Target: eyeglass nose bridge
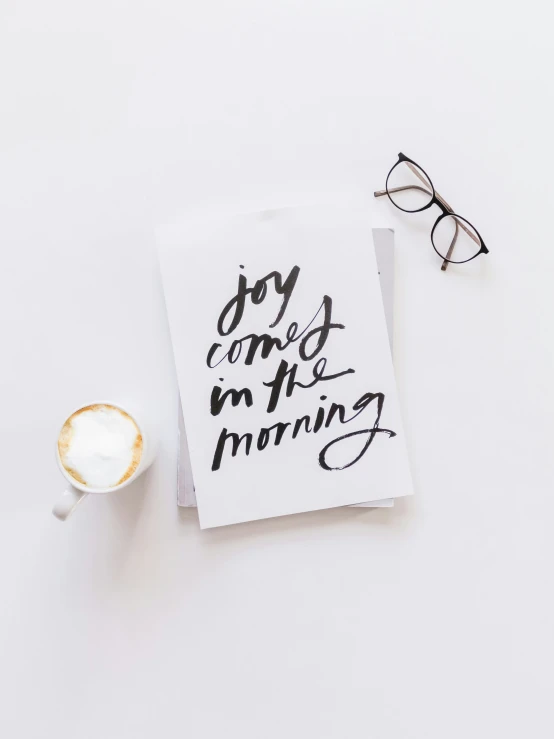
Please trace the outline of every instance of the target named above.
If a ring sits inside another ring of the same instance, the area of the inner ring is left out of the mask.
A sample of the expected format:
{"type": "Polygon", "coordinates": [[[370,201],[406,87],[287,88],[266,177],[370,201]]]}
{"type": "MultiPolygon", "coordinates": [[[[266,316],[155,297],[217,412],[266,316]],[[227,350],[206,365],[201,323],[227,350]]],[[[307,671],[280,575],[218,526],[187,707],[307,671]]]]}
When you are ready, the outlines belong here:
{"type": "Polygon", "coordinates": [[[454,214],[454,210],[441,195],[434,191],[432,200],[430,205],[436,205],[442,211],[442,215],[450,215],[454,214]]]}

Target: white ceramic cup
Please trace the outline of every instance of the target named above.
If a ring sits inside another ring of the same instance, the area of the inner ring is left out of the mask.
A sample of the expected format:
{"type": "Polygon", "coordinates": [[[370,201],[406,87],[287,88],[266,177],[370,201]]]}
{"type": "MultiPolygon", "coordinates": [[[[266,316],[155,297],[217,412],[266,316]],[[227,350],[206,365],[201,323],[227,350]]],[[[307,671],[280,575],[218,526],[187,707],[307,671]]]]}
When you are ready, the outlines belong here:
{"type": "Polygon", "coordinates": [[[59,469],[69,484],[62,496],[53,507],[52,514],[61,521],[65,521],[75,509],[89,494],[96,495],[106,495],[114,493],[132,483],[149,467],[155,456],[156,446],[150,430],[145,427],[144,419],[138,418],[134,412],[116,403],[109,401],[97,401],[97,402],[84,404],[69,414],[60,428],[56,442],[56,457],[59,469]],[[59,453],[58,440],[64,424],[69,418],[80,410],[92,405],[104,405],[111,406],[122,411],[130,416],[136,424],[142,436],[142,453],[140,461],[133,474],[121,484],[108,488],[97,489],[80,483],[71,476],[62,464],[59,453]]]}

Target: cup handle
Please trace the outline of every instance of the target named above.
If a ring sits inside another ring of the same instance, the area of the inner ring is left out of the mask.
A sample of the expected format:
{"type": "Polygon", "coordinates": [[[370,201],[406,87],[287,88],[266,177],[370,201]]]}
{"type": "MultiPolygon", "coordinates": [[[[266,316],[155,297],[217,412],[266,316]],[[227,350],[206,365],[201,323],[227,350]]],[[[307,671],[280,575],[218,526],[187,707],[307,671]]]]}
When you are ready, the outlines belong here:
{"type": "Polygon", "coordinates": [[[77,506],[88,494],[70,486],[63,494],[54,506],[52,510],[53,515],[61,521],[65,521],[71,514],[77,506]]]}

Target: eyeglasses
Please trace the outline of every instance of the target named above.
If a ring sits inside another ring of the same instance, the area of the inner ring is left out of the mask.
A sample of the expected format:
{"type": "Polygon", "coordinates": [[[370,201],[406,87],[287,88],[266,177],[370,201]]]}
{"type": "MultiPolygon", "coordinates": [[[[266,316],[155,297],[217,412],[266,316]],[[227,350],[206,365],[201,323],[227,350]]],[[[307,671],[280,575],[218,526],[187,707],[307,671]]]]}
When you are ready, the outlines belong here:
{"type": "Polygon", "coordinates": [[[443,260],[441,270],[445,271],[449,263],[459,264],[469,262],[481,254],[490,253],[477,230],[469,221],[454,212],[452,208],[436,190],[426,172],[412,160],[400,152],[398,161],[392,168],[387,176],[385,189],[374,193],[374,197],[388,196],[393,205],[405,212],[412,213],[421,212],[436,204],[443,211],[436,221],[431,232],[431,239],[434,250],[443,260]]]}

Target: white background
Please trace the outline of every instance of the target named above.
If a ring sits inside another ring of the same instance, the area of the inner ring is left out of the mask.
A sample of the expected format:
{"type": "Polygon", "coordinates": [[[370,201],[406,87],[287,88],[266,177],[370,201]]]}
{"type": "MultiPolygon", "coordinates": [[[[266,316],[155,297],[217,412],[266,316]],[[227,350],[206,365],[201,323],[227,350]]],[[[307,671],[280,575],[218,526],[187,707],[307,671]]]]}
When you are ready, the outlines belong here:
{"type": "Polygon", "coordinates": [[[0,269],[1,363],[0,675],[2,695],[0,734],[11,739],[129,737],[384,739],[552,736],[551,679],[553,648],[552,568],[554,368],[552,205],[552,47],[547,2],[380,2],[304,0],[30,2],[5,0],[0,4],[0,269]],[[381,185],[399,150],[422,163],[443,195],[481,230],[491,254],[443,274],[427,239],[434,213],[405,216],[380,200],[375,225],[392,224],[397,235],[396,367],[417,495],[388,511],[336,510],[200,532],[194,513],[175,506],[175,379],[152,243],[152,229],[186,208],[328,189],[355,189],[367,195],[381,185]],[[53,460],[53,438],[66,410],[96,398],[140,398],[157,418],[163,441],[158,461],[142,484],[112,498],[87,501],[67,525],[54,520],[49,508],[63,485],[53,460]]]}

